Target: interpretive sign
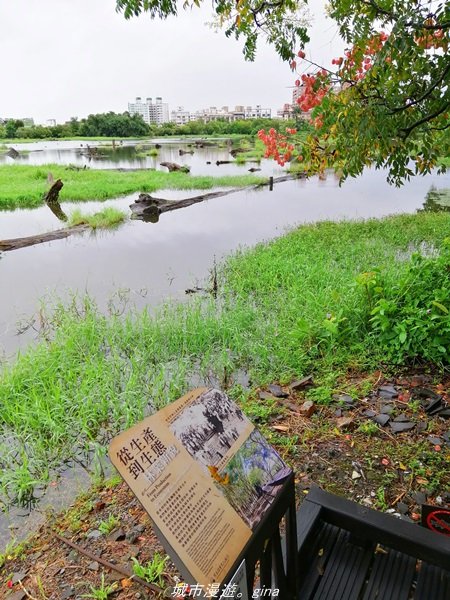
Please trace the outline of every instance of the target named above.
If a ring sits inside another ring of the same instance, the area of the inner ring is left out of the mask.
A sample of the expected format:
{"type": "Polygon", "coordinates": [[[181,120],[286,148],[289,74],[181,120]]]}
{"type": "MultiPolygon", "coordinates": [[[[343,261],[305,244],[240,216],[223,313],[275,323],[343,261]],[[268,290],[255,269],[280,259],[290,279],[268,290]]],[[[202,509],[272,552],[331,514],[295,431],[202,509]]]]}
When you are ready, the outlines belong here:
{"type": "Polygon", "coordinates": [[[109,451],[111,460],[153,520],[156,530],[181,572],[188,572],[195,582],[203,586],[221,583],[226,579],[259,522],[292,472],[236,405],[222,392],[216,389],[201,388],[193,391],[113,439],[109,451]]]}

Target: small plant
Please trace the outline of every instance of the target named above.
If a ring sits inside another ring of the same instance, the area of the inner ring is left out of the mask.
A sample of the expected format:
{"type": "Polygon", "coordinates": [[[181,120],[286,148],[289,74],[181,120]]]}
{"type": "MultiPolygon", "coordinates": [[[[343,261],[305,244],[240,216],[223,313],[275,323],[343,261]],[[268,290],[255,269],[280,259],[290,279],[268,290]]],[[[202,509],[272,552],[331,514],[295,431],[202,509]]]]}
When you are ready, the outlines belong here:
{"type": "Polygon", "coordinates": [[[96,588],[94,586],[90,586],[90,593],[82,596],[84,598],[88,598],[94,600],[107,600],[109,595],[116,591],[118,587],[117,581],[111,584],[107,585],[105,582],[104,574],[102,573],[101,583],[100,587],[96,588]]]}
{"type": "Polygon", "coordinates": [[[107,535],[117,527],[119,526],[120,522],[118,518],[113,515],[109,515],[108,519],[106,520],[101,521],[98,526],[98,530],[105,535],[107,535]]]}
{"type": "Polygon", "coordinates": [[[308,399],[312,400],[318,404],[326,405],[330,403],[332,399],[333,392],[332,388],[327,385],[322,385],[314,388],[308,391],[307,396],[308,399]]]}
{"type": "Polygon", "coordinates": [[[374,436],[378,434],[379,430],[378,426],[373,422],[372,421],[368,421],[366,422],[361,424],[357,429],[357,431],[366,435],[370,436],[374,436]]]}
{"type": "Polygon", "coordinates": [[[9,541],[5,547],[4,552],[0,553],[0,569],[3,567],[7,560],[12,560],[18,558],[23,552],[25,547],[25,543],[17,544],[15,538],[9,541]]]}
{"type": "Polygon", "coordinates": [[[377,508],[383,511],[386,511],[389,507],[386,501],[385,494],[385,490],[384,486],[380,486],[376,491],[375,500],[375,504],[377,508]]]}
{"type": "Polygon", "coordinates": [[[151,560],[145,565],[141,565],[136,558],[132,557],[134,574],[149,583],[152,583],[164,587],[164,580],[162,576],[165,568],[165,566],[169,559],[167,556],[163,556],[157,552],[155,552],[151,560]]]}

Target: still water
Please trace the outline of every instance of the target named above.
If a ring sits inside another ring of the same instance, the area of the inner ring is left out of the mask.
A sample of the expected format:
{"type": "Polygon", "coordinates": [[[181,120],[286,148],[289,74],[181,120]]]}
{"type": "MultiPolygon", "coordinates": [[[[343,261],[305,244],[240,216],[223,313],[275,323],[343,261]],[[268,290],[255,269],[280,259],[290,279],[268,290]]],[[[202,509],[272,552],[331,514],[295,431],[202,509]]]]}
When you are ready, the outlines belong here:
{"type": "MultiPolygon", "coordinates": [[[[89,293],[105,309],[110,301],[122,296],[123,290],[127,290],[132,304],[137,307],[154,306],[169,298],[182,300],[186,297],[185,290],[201,283],[215,263],[242,245],[251,246],[258,242],[275,237],[297,224],[322,220],[354,219],[417,211],[421,208],[430,187],[449,188],[450,175],[432,175],[416,179],[399,189],[389,186],[385,180],[385,173],[367,169],[362,177],[346,182],[341,188],[332,173],[323,181],[315,178],[277,183],[271,193],[267,188],[243,191],[163,214],[157,224],[129,221],[114,231],[88,233],[1,254],[0,259],[0,354],[7,358],[33,340],[33,330],[18,336],[18,330],[38,313],[40,299],[60,297],[65,300],[72,292],[89,293]]],[[[0,239],[29,235],[60,228],[61,224],[46,207],[0,213],[0,239]]],[[[139,194],[103,202],[83,203],[83,212],[93,212],[106,205],[129,211],[129,206],[139,194]]],[[[161,191],[155,195],[171,199],[187,197],[197,192],[161,191]]],[[[65,203],[62,209],[68,214],[74,209],[75,204],[65,203]]],[[[205,149],[215,159],[223,149],[205,149]]],[[[195,156],[185,155],[184,159],[193,161],[195,156]]],[[[236,169],[237,165],[224,165],[236,169]]]]}
{"type": "Polygon", "coordinates": [[[97,169],[153,169],[167,171],[166,167],[161,167],[160,162],[175,162],[181,165],[190,166],[192,175],[214,175],[245,174],[249,168],[260,168],[263,175],[281,174],[285,171],[272,161],[264,160],[259,164],[249,162],[245,164],[236,164],[230,154],[231,140],[221,139],[216,141],[209,139],[204,142],[212,146],[197,147],[196,142],[201,143],[201,140],[178,140],[173,138],[169,140],[162,138],[149,141],[116,141],[114,148],[109,142],[75,141],[45,141],[12,145],[19,153],[19,157],[15,160],[4,154],[0,154],[0,164],[20,164],[35,165],[52,164],[75,165],[79,167],[97,169]],[[158,156],[142,156],[142,152],[156,150],[155,145],[159,145],[158,156]],[[233,161],[234,164],[217,165],[216,161],[233,161]],[[185,152],[189,154],[179,154],[185,152]]]}

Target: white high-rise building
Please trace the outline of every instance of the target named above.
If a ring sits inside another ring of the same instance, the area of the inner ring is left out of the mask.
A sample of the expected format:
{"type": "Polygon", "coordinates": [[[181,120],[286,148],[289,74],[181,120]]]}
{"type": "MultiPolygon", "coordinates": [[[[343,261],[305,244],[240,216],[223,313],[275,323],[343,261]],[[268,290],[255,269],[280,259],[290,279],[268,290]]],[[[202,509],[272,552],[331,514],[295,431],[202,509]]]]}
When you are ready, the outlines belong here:
{"type": "Polygon", "coordinates": [[[170,120],[178,125],[182,125],[187,123],[191,120],[191,116],[190,112],[185,110],[184,107],[179,106],[176,110],[172,110],[171,113],[171,118],[170,120]]]}
{"type": "Polygon", "coordinates": [[[151,97],[147,97],[144,102],[141,97],[136,97],[135,102],[128,103],[128,111],[130,115],[139,114],[147,124],[160,124],[169,122],[169,107],[167,103],[163,103],[162,97],[156,97],[154,104],[151,97]]]}

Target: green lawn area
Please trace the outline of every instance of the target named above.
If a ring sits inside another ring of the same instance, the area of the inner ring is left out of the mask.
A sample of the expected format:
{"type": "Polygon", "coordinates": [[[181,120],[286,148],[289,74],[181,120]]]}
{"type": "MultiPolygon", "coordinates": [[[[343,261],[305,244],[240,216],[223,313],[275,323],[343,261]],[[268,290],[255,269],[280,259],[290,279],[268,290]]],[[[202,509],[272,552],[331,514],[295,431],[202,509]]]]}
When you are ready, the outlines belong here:
{"type": "Polygon", "coordinates": [[[218,177],[204,176],[194,176],[179,172],[170,173],[152,170],[126,171],[94,170],[95,169],[77,170],[54,164],[48,164],[39,166],[17,165],[0,166],[0,209],[29,208],[41,205],[43,196],[49,187],[47,178],[51,172],[55,180],[60,178],[64,184],[60,194],[60,201],[74,201],[103,200],[137,192],[154,192],[161,189],[170,189],[203,190],[215,187],[241,187],[265,182],[265,178],[249,175],[242,175],[218,177]]]}

